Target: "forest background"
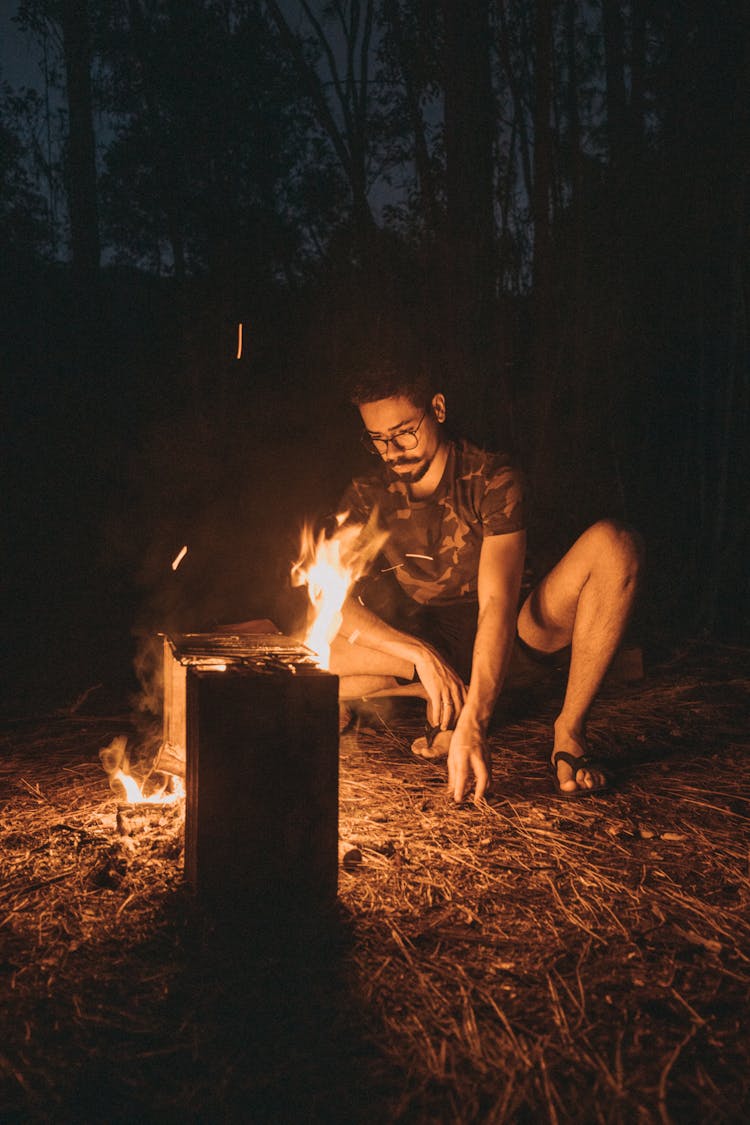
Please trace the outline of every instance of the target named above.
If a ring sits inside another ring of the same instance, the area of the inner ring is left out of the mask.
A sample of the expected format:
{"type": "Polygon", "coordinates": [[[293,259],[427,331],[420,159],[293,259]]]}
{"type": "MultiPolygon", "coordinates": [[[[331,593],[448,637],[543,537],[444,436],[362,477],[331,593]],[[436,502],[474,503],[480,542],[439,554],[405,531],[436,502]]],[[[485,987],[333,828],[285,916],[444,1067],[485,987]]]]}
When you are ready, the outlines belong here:
{"type": "Polygon", "coordinates": [[[288,630],[301,607],[288,582],[300,523],[332,510],[350,474],[366,466],[356,419],[342,392],[346,374],[379,353],[419,351],[445,388],[457,430],[516,455],[530,479],[533,566],[542,570],[591,520],[610,514],[635,524],[648,540],[648,579],[637,626],[645,636],[704,634],[746,641],[750,616],[748,296],[750,8],[745,0],[441,0],[24,0],[14,18],[37,65],[36,80],[0,89],[0,318],[7,459],[3,588],[7,640],[2,676],[12,707],[27,697],[30,683],[56,701],[129,665],[136,631],[203,628],[242,617],[266,615],[288,630]],[[184,543],[189,550],[177,571],[170,565],[184,543]]]}

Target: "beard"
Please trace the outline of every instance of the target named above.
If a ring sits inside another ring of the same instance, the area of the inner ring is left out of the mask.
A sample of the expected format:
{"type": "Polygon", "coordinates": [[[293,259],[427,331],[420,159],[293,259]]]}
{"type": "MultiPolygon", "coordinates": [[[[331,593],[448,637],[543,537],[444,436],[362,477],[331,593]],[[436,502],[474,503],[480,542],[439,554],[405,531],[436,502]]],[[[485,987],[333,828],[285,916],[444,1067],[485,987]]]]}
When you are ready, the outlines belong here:
{"type": "Polygon", "coordinates": [[[416,483],[422,479],[428,471],[432,463],[433,458],[417,459],[413,459],[405,458],[391,464],[389,468],[400,480],[408,484],[416,483]],[[413,466],[413,468],[406,468],[406,466],[413,466]]]}

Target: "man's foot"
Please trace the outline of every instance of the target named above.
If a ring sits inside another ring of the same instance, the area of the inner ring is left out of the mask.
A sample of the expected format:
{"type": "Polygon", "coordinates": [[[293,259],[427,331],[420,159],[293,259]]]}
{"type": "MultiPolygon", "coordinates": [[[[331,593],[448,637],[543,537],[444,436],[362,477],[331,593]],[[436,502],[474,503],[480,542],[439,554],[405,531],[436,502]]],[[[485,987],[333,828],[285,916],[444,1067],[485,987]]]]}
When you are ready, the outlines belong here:
{"type": "Polygon", "coordinates": [[[347,703],[343,701],[339,701],[339,721],[338,725],[339,735],[348,730],[354,724],[355,713],[353,708],[347,703]]]}
{"type": "Polygon", "coordinates": [[[551,759],[551,769],[553,773],[557,790],[561,796],[570,797],[584,796],[609,789],[611,783],[601,764],[589,758],[586,754],[583,743],[569,734],[564,740],[556,737],[551,759]]]}

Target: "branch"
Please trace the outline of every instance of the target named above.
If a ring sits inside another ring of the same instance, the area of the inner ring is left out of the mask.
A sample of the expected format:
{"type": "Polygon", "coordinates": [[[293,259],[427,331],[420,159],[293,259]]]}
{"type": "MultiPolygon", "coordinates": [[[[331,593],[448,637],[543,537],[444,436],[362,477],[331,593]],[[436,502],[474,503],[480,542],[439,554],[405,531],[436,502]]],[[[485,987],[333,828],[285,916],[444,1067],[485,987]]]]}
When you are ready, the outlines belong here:
{"type": "MultiPolygon", "coordinates": [[[[336,123],[322,89],[319,77],[307,61],[297,36],[293,33],[276,0],[267,0],[269,10],[279,31],[283,43],[290,51],[297,65],[306,92],[318,112],[319,120],[351,182],[352,165],[351,156],[341,131],[336,123]]],[[[339,84],[338,73],[334,68],[334,85],[339,84]]]]}
{"type": "MultiPolygon", "coordinates": [[[[332,82],[344,119],[347,131],[351,136],[353,125],[348,100],[342,87],[341,80],[336,62],[335,55],[321,23],[313,13],[307,0],[300,0],[301,5],[316,34],[318,41],[324,52],[332,78],[332,82]]],[[[348,42],[345,24],[344,32],[348,42]]]]}

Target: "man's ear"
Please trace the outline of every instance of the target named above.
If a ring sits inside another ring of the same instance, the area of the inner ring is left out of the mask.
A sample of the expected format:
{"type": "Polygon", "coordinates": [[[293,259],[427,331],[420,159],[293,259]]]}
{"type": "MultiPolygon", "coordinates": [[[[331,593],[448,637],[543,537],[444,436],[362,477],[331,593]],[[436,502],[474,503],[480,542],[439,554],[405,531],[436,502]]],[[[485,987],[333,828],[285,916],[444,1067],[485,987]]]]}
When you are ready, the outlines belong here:
{"type": "Polygon", "coordinates": [[[445,396],[441,393],[436,393],[431,400],[431,405],[434,416],[439,423],[443,423],[445,421],[447,412],[445,396]]]}

